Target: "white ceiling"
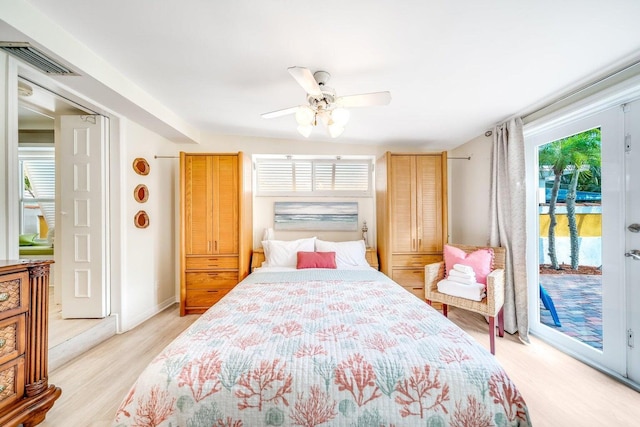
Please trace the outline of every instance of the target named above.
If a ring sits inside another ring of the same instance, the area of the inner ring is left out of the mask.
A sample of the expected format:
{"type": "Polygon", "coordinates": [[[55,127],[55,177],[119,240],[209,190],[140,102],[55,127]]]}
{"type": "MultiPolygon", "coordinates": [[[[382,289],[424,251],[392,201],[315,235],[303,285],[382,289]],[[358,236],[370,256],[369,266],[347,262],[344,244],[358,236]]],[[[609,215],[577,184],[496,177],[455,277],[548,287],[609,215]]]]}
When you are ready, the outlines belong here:
{"type": "MultiPolygon", "coordinates": [[[[261,113],[305,103],[305,94],[286,70],[293,65],[331,72],[330,84],[340,95],[389,90],[393,98],[389,106],[352,109],[350,122],[338,141],[375,144],[409,144],[424,147],[453,148],[477,136],[514,114],[525,114],[576,87],[640,57],[640,0],[486,0],[417,1],[365,0],[244,0],[222,1],[192,0],[27,0],[31,4],[157,100],[202,132],[293,139],[300,139],[293,115],[268,120],[260,117],[261,113]]],[[[314,130],[309,139],[322,141],[330,139],[322,128],[314,130]]]]}

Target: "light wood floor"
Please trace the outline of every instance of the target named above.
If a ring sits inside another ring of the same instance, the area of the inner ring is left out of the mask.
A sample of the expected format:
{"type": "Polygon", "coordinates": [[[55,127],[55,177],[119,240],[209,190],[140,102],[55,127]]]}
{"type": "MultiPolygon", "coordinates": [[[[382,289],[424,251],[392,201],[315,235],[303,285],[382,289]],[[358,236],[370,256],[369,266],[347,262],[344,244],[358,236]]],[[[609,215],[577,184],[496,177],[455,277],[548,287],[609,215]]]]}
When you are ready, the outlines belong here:
{"type": "Polygon", "coordinates": [[[52,303],[52,298],[50,298],[49,312],[48,323],[49,321],[48,329],[49,333],[48,340],[48,346],[50,349],[76,336],[98,324],[103,320],[101,319],[63,319],[61,313],[62,310],[61,305],[52,303]]]}
{"type": "MultiPolygon", "coordinates": [[[[640,394],[603,374],[564,354],[533,337],[531,345],[523,345],[516,337],[505,334],[505,338],[496,338],[496,356],[519,389],[528,405],[534,427],[556,427],[560,426],[603,427],[607,426],[628,427],[640,425],[640,394]]],[[[62,388],[62,395],[49,413],[42,427],[96,427],[109,426],[117,408],[137,376],[151,359],[185,328],[197,319],[197,315],[179,317],[177,304],[131,331],[111,338],[80,357],[50,373],[50,382],[62,388]]],[[[449,316],[488,349],[487,323],[482,316],[453,308],[449,316]]]]}

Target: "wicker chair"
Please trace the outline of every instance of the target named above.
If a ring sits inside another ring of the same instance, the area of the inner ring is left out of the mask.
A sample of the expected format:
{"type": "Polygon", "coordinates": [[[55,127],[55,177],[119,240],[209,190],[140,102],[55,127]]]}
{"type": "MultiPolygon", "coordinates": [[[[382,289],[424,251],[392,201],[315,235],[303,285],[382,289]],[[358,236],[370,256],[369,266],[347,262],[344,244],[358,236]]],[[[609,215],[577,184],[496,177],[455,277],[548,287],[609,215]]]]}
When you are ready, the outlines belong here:
{"type": "MultiPolygon", "coordinates": [[[[495,317],[498,317],[499,336],[504,337],[504,320],[503,315],[504,293],[504,286],[505,248],[499,247],[493,247],[494,255],[494,268],[487,278],[487,296],[479,302],[468,299],[447,295],[439,292],[436,284],[445,277],[445,269],[444,262],[425,265],[425,298],[430,305],[434,301],[442,304],[443,314],[446,318],[449,305],[481,314],[489,317],[490,350],[495,356],[495,317]]],[[[452,245],[469,253],[485,247],[478,246],[452,245]]]]}

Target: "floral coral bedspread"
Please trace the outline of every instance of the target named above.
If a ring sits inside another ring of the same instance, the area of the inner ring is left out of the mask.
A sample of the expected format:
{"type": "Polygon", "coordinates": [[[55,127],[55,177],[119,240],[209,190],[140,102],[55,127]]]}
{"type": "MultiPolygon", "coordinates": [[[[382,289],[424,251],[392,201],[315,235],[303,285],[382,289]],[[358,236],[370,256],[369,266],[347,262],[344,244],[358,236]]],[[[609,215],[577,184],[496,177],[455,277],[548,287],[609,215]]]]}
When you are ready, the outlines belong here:
{"type": "Polygon", "coordinates": [[[138,378],[118,410],[113,426],[213,427],[296,426],[500,426],[530,426],[530,421],[524,400],[495,358],[466,333],[436,311],[379,272],[372,270],[302,270],[287,272],[254,272],[204,314],[159,354],[138,378]]]}

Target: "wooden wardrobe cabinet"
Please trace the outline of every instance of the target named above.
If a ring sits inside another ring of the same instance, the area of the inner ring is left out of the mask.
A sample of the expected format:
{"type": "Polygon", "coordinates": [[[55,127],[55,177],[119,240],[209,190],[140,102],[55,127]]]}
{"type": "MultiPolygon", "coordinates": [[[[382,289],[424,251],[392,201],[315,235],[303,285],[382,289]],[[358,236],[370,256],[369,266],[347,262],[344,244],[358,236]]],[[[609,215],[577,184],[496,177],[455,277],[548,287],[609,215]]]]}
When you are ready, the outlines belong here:
{"type": "Polygon", "coordinates": [[[430,263],[442,261],[443,245],[447,240],[447,191],[446,152],[434,154],[397,154],[387,152],[384,156],[378,159],[376,167],[377,229],[379,258],[381,271],[422,299],[424,299],[424,266],[430,263]]]}
{"type": "Polygon", "coordinates": [[[44,421],[47,412],[61,394],[61,389],[48,383],[48,320],[49,274],[51,261],[35,261],[23,260],[7,261],[1,260],[0,265],[0,426],[11,427],[19,426],[32,427],[44,421]]]}
{"type": "Polygon", "coordinates": [[[204,312],[219,300],[249,273],[252,243],[251,161],[240,153],[227,154],[189,153],[182,152],[180,156],[181,188],[181,315],[204,312]]]}

